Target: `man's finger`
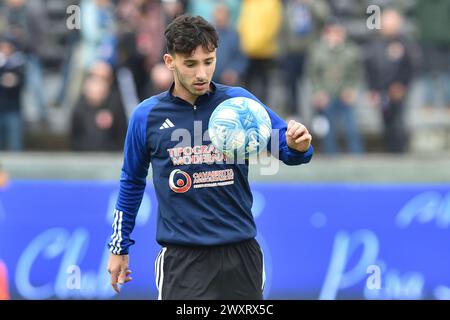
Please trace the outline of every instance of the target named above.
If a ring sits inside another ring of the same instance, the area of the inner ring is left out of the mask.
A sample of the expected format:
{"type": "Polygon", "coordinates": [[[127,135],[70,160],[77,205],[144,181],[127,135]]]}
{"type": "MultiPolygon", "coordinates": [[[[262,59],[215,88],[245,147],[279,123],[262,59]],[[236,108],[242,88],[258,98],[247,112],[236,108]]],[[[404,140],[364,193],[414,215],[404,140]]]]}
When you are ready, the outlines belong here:
{"type": "Polygon", "coordinates": [[[115,292],[118,294],[120,293],[120,289],[117,283],[113,283],[115,284],[112,284],[112,286],[115,292]]]}
{"type": "Polygon", "coordinates": [[[292,119],[289,123],[287,134],[288,136],[292,136],[297,129],[299,128],[300,124],[296,122],[293,120],[292,119]]]}
{"type": "Polygon", "coordinates": [[[116,293],[120,293],[120,289],[117,283],[118,282],[119,272],[111,272],[111,284],[113,288],[116,293]]]}
{"type": "Polygon", "coordinates": [[[127,283],[131,281],[132,279],[132,277],[126,277],[124,281],[124,283],[127,283]]]}
{"type": "Polygon", "coordinates": [[[118,280],[119,284],[123,284],[132,280],[131,279],[132,278],[128,277],[132,272],[130,271],[132,270],[127,269],[125,270],[123,270],[119,275],[118,280]],[[127,281],[127,279],[130,279],[130,280],[127,281]]]}
{"type": "Polygon", "coordinates": [[[298,127],[294,133],[293,132],[292,138],[295,139],[301,136],[305,133],[307,132],[306,127],[302,125],[300,125],[299,128],[298,127]]]}
{"type": "Polygon", "coordinates": [[[295,141],[296,144],[300,143],[304,141],[310,141],[312,140],[312,136],[309,134],[305,134],[307,135],[304,135],[300,137],[296,140],[295,141]]]}

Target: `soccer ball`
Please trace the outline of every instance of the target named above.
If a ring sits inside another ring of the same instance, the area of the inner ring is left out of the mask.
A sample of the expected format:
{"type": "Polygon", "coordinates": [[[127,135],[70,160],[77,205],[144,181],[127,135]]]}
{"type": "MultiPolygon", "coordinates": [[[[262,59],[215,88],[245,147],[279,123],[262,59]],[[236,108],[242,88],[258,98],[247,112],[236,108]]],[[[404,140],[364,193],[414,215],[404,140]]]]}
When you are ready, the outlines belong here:
{"type": "Polygon", "coordinates": [[[219,104],[213,112],[210,118],[208,128],[210,140],[216,148],[228,157],[232,158],[247,159],[251,155],[260,153],[266,148],[271,135],[272,126],[270,118],[264,106],[252,99],[244,97],[234,97],[226,100],[219,104]]]}

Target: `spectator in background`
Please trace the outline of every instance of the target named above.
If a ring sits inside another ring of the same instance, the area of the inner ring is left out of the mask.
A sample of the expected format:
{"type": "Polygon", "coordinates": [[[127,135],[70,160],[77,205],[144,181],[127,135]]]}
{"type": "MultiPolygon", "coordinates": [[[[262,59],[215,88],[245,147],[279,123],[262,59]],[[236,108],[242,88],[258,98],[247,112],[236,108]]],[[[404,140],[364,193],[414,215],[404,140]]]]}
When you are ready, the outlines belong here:
{"type": "MultiPolygon", "coordinates": [[[[153,67],[158,63],[162,62],[162,58],[165,48],[164,38],[160,35],[164,33],[166,25],[165,17],[162,13],[162,8],[158,0],[151,0],[143,3],[141,10],[142,15],[140,24],[138,28],[136,38],[137,46],[137,50],[140,55],[144,57],[144,70],[147,80],[144,84],[148,87],[149,75],[153,67]]],[[[143,94],[139,95],[139,100],[142,100],[150,96],[148,91],[143,94]]]]}
{"type": "Polygon", "coordinates": [[[226,6],[228,10],[229,20],[229,24],[234,28],[236,27],[240,12],[241,4],[241,0],[192,0],[188,2],[187,13],[194,16],[201,16],[210,23],[214,23],[215,19],[215,10],[217,5],[222,5],[226,6]]]}
{"type": "Polygon", "coordinates": [[[305,61],[307,57],[307,51],[311,43],[318,37],[323,25],[330,15],[330,8],[327,2],[323,0],[286,0],[283,12],[283,22],[280,37],[280,44],[282,55],[282,66],[285,73],[285,87],[287,91],[287,112],[291,117],[300,114],[300,109],[297,104],[300,102],[299,89],[298,87],[303,75],[305,61]]]}
{"type": "Polygon", "coordinates": [[[45,56],[46,44],[46,35],[49,25],[42,2],[37,0],[30,1],[26,0],[6,0],[3,8],[0,13],[1,26],[0,27],[0,33],[7,34],[14,38],[18,47],[25,54],[26,62],[26,73],[25,71],[27,89],[30,93],[30,103],[35,103],[39,113],[39,120],[44,123],[48,120],[47,107],[47,103],[43,86],[43,72],[42,61],[45,56]]]}
{"type": "MultiPolygon", "coordinates": [[[[162,56],[164,52],[164,41],[162,35],[166,27],[176,15],[182,13],[183,5],[181,1],[175,0],[165,0],[161,2],[158,0],[119,0],[117,8],[118,34],[118,53],[120,69],[118,73],[120,86],[134,87],[136,97],[128,99],[126,103],[128,109],[128,105],[135,107],[138,101],[143,100],[149,96],[151,92],[154,92],[153,84],[149,76],[152,72],[153,67],[158,63],[162,61],[162,56]],[[125,68],[127,73],[131,73],[132,77],[126,76],[124,72],[125,68]]],[[[126,90],[129,92],[123,96],[128,95],[130,90],[126,90]]]]}
{"type": "Polygon", "coordinates": [[[278,38],[282,17],[282,5],[280,0],[243,0],[242,4],[240,17],[238,23],[238,31],[240,35],[242,49],[249,59],[249,65],[246,73],[245,80],[247,89],[255,94],[263,103],[268,104],[268,98],[270,73],[278,53],[278,38]]]}
{"type": "Polygon", "coordinates": [[[25,61],[24,56],[21,52],[17,50],[17,43],[12,37],[3,36],[0,40],[0,150],[22,151],[23,147],[23,129],[21,107],[21,96],[24,83],[24,77],[25,61]]]}
{"type": "Polygon", "coordinates": [[[213,80],[229,86],[235,86],[239,85],[248,63],[248,58],[241,52],[239,35],[230,23],[230,17],[228,8],[224,3],[216,5],[214,12],[214,24],[218,33],[220,41],[220,45],[217,50],[216,69],[213,80]]]}
{"type": "Polygon", "coordinates": [[[313,90],[313,103],[318,115],[321,115],[326,122],[326,128],[323,133],[324,137],[324,151],[329,154],[337,153],[340,149],[338,145],[339,127],[345,131],[347,140],[348,151],[352,153],[362,153],[363,145],[354,110],[357,94],[358,83],[360,82],[362,69],[360,53],[357,46],[347,38],[346,30],[337,19],[330,19],[324,29],[321,39],[312,46],[310,54],[309,67],[309,74],[313,90]]]}
{"type": "Polygon", "coordinates": [[[94,62],[98,60],[102,60],[106,61],[112,65],[116,64],[116,35],[117,29],[115,15],[115,8],[112,0],[82,0],[80,4],[81,20],[81,26],[82,66],[84,70],[89,69],[94,62]]]}
{"type": "Polygon", "coordinates": [[[106,61],[110,64],[115,66],[118,62],[117,51],[117,27],[115,13],[115,7],[112,0],[80,0],[81,23],[79,44],[74,55],[69,92],[69,108],[73,108],[72,103],[75,104],[80,97],[85,77],[94,62],[101,60],[106,61]]]}
{"type": "Polygon", "coordinates": [[[118,88],[123,101],[127,116],[131,114],[138,102],[143,99],[147,94],[147,90],[149,80],[147,70],[145,68],[145,56],[139,52],[137,43],[138,33],[143,17],[143,4],[141,0],[119,0],[117,6],[116,14],[117,24],[117,33],[118,43],[117,47],[118,65],[117,72],[118,88]]]}
{"type": "Polygon", "coordinates": [[[404,120],[404,114],[405,100],[413,75],[415,60],[417,49],[410,40],[406,39],[401,33],[403,22],[403,18],[398,11],[391,9],[384,9],[382,16],[382,23],[379,36],[368,44],[366,52],[366,72],[370,94],[370,98],[373,104],[378,107],[382,115],[384,127],[383,141],[384,141],[385,150],[389,152],[403,152],[407,151],[408,141],[404,120]]]}
{"type": "Polygon", "coordinates": [[[185,0],[161,0],[161,3],[164,17],[166,22],[166,26],[176,17],[179,15],[183,14],[186,10],[187,5],[187,1],[185,0]]]}
{"type": "Polygon", "coordinates": [[[182,1],[178,0],[119,0],[117,8],[118,40],[118,58],[119,58],[117,74],[119,88],[127,116],[131,114],[137,104],[151,95],[152,92],[159,92],[157,88],[164,85],[164,79],[167,78],[165,73],[158,75],[154,75],[154,70],[163,71],[157,66],[162,60],[162,56],[164,52],[164,41],[162,35],[165,28],[172,20],[176,16],[182,13],[184,9],[184,5],[182,1]]]}
{"type": "Polygon", "coordinates": [[[418,0],[416,4],[415,13],[420,42],[424,51],[423,54],[426,58],[424,62],[425,93],[425,104],[429,107],[434,107],[441,104],[450,108],[450,12],[450,1],[446,0],[434,0],[432,1],[418,0]]]}
{"type": "Polygon", "coordinates": [[[162,62],[155,65],[152,69],[150,75],[152,85],[149,96],[153,96],[162,91],[168,90],[173,82],[174,81],[173,77],[173,73],[167,68],[163,62],[162,62]]]}
{"type": "MultiPolygon", "coordinates": [[[[58,107],[69,108],[73,106],[73,101],[71,101],[72,97],[69,90],[73,80],[74,68],[76,64],[76,49],[80,40],[80,31],[76,29],[65,31],[65,35],[62,39],[58,39],[61,45],[60,52],[58,52],[63,58],[60,66],[59,67],[60,83],[52,104],[53,106],[58,107]]],[[[67,19],[67,13],[65,9],[62,13],[60,10],[57,14],[50,15],[50,21],[58,22],[62,19],[67,19]]],[[[59,0],[65,2],[65,6],[62,8],[67,8],[72,5],[76,5],[79,6],[80,0],[59,0]]]]}
{"type": "Polygon", "coordinates": [[[127,121],[124,109],[114,88],[113,73],[112,67],[107,62],[99,61],[92,66],[84,83],[82,96],[75,107],[72,118],[71,140],[73,149],[77,151],[118,151],[122,150],[127,127],[127,121]]]}

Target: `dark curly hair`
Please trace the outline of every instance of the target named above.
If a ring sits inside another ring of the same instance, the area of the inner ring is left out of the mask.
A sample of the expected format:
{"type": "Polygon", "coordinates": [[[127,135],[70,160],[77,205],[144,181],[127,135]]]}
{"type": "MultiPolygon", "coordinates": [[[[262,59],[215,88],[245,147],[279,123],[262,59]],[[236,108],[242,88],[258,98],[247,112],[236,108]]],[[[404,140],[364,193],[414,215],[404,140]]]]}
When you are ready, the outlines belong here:
{"type": "Polygon", "coordinates": [[[180,15],[171,22],[167,27],[165,31],[165,35],[167,52],[171,54],[178,53],[190,55],[200,45],[207,50],[211,52],[218,47],[218,36],[217,32],[213,26],[203,18],[199,16],[180,15]]]}

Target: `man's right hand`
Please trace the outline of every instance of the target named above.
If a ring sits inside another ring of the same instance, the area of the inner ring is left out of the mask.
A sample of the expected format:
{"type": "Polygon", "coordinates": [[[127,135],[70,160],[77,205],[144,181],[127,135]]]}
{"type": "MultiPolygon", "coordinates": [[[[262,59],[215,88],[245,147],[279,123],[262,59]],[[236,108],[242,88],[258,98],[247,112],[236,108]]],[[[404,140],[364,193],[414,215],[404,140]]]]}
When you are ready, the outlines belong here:
{"type": "Polygon", "coordinates": [[[108,265],[108,271],[111,276],[111,284],[116,293],[120,293],[120,288],[117,284],[124,284],[132,280],[130,276],[131,272],[128,268],[129,262],[129,255],[117,255],[111,254],[109,258],[108,265]]]}

